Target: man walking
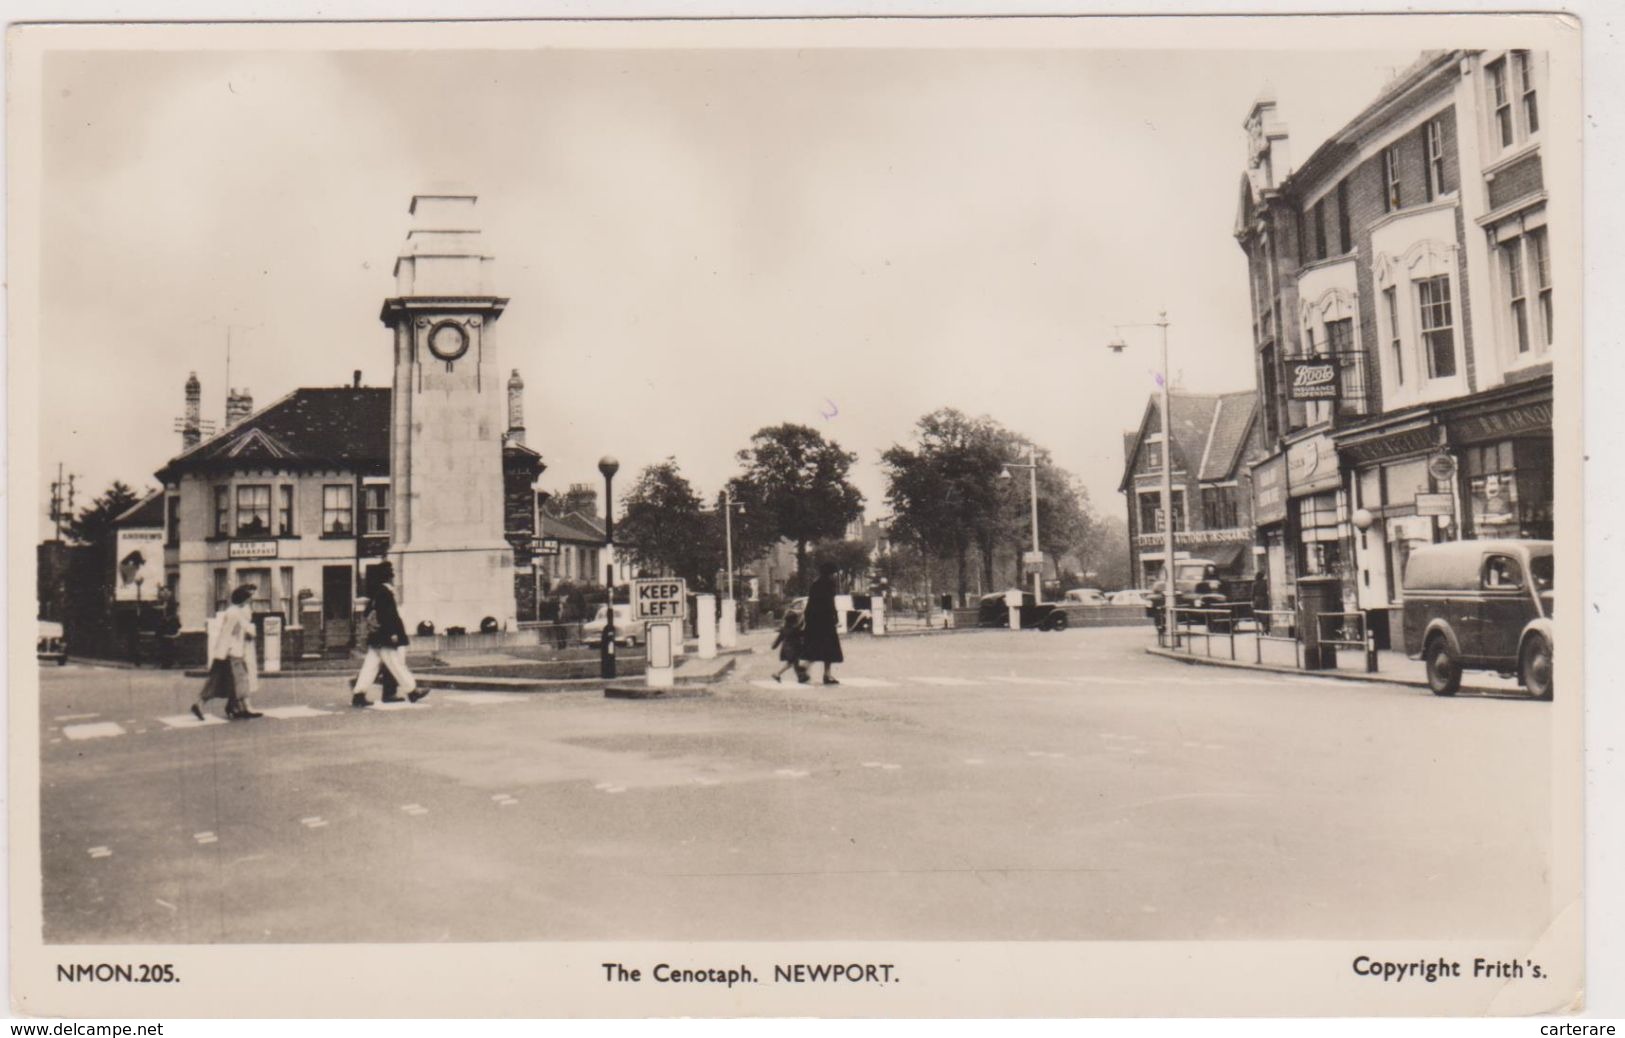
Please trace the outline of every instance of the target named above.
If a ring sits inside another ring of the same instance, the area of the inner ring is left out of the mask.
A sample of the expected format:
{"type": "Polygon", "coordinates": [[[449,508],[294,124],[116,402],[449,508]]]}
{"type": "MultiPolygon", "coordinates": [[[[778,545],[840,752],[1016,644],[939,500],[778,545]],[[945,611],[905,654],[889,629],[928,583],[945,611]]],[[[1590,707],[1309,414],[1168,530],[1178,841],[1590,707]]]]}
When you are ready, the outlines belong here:
{"type": "Polygon", "coordinates": [[[374,568],[367,609],[364,615],[367,650],[360,673],[353,688],[352,707],[367,707],[372,705],[365,691],[377,679],[380,667],[384,668],[394,679],[400,690],[405,691],[410,702],[417,702],[429,693],[418,690],[415,678],[406,665],[403,649],[409,642],[397,605],[392,584],[394,574],[392,564],[386,561],[374,568]]]}

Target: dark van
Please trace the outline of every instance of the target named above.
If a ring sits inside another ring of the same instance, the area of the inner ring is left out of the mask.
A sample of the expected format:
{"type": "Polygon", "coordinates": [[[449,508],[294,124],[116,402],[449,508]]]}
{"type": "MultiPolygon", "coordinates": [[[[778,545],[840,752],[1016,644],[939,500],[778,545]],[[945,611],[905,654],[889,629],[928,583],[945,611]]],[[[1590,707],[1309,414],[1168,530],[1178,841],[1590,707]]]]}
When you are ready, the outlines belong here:
{"type": "Polygon", "coordinates": [[[1405,643],[1412,655],[1425,661],[1428,684],[1435,695],[1448,696],[1459,691],[1463,670],[1490,670],[1517,677],[1527,691],[1543,699],[1552,698],[1553,617],[1553,551],[1551,541],[1523,540],[1468,540],[1420,547],[1411,553],[1405,567],[1403,622],[1405,643]]]}

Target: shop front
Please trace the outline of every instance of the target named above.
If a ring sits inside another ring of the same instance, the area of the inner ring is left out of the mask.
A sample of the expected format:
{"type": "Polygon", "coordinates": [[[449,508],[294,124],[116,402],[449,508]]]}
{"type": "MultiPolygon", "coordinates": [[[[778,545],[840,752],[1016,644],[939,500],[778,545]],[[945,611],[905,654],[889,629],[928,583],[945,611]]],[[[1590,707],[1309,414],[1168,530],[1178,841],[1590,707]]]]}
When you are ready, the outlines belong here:
{"type": "Polygon", "coordinates": [[[1482,394],[1440,410],[1450,444],[1457,447],[1462,462],[1461,485],[1465,536],[1476,538],[1553,538],[1553,469],[1551,381],[1548,377],[1482,394]]]}
{"type": "Polygon", "coordinates": [[[1286,478],[1286,455],[1277,454],[1252,466],[1253,513],[1257,532],[1257,541],[1253,550],[1259,557],[1259,572],[1265,575],[1271,610],[1288,610],[1294,605],[1293,587],[1296,573],[1295,561],[1288,549],[1287,527],[1288,501],[1286,478]]]}
{"type": "Polygon", "coordinates": [[[1321,432],[1288,445],[1285,453],[1289,546],[1294,568],[1294,583],[1305,578],[1334,578],[1340,583],[1341,597],[1346,608],[1354,608],[1354,588],[1350,542],[1349,513],[1335,444],[1329,434],[1321,432]]]}

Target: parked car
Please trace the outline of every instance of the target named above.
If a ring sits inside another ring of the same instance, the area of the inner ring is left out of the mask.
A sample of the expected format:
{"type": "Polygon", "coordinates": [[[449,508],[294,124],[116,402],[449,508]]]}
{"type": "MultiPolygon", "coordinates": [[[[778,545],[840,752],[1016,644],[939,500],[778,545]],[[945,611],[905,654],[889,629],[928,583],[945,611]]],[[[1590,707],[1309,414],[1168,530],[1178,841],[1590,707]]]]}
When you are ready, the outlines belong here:
{"type": "Polygon", "coordinates": [[[38,625],[37,659],[42,662],[54,662],[59,665],[65,665],[67,661],[67,645],[63,625],[59,622],[39,620],[38,625]]]}
{"type": "Polygon", "coordinates": [[[1149,604],[1149,597],[1146,591],[1139,589],[1127,589],[1111,593],[1108,597],[1108,603],[1112,605],[1135,606],[1144,607],[1149,604]]]}
{"type": "MultiPolygon", "coordinates": [[[[646,622],[633,619],[631,604],[616,604],[614,608],[615,639],[618,645],[637,646],[646,639],[646,622]]],[[[601,643],[608,616],[606,606],[599,606],[594,617],[582,625],[582,644],[595,647],[601,643]]]]}
{"type": "MultiPolygon", "coordinates": [[[[836,613],[843,618],[842,633],[850,633],[870,631],[873,625],[872,608],[872,597],[868,595],[839,594],[835,596],[836,613]]],[[[805,595],[792,600],[787,609],[805,615],[807,600],[805,595]]]]}
{"type": "Polygon", "coordinates": [[[1108,599],[1104,592],[1098,589],[1086,588],[1079,588],[1066,591],[1063,597],[1063,602],[1067,604],[1086,605],[1103,605],[1108,604],[1108,599]]]}
{"type": "Polygon", "coordinates": [[[1465,670],[1491,670],[1508,676],[1515,675],[1527,692],[1544,699],[1552,698],[1553,620],[1553,549],[1550,540],[1469,540],[1419,547],[1409,555],[1404,574],[1403,633],[1412,657],[1424,660],[1430,689],[1439,696],[1455,695],[1465,670]]]}
{"type": "Polygon", "coordinates": [[[1013,589],[1008,592],[996,592],[982,596],[978,603],[978,626],[989,627],[1009,627],[1009,607],[1006,596],[1020,595],[1020,623],[1022,628],[1049,631],[1064,631],[1070,622],[1065,608],[1059,603],[1037,603],[1032,592],[1018,592],[1013,589]]]}
{"type": "MultiPolygon", "coordinates": [[[[1215,563],[1208,559],[1196,558],[1184,558],[1175,560],[1175,607],[1184,609],[1211,608],[1227,603],[1227,597],[1215,563]]],[[[1165,624],[1165,580],[1158,580],[1145,595],[1147,609],[1160,632],[1165,624]]]]}

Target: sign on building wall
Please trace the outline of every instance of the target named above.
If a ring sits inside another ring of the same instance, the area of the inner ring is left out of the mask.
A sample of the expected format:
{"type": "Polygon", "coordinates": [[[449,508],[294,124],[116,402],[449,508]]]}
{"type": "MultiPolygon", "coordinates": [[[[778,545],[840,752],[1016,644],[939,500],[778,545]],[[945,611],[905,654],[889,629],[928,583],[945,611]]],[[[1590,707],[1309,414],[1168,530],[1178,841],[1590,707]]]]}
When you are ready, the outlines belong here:
{"type": "Polygon", "coordinates": [[[1341,481],[1335,445],[1329,436],[1323,434],[1289,445],[1286,454],[1289,494],[1294,497],[1336,488],[1341,481]]]}
{"type": "Polygon", "coordinates": [[[164,582],[164,532],[160,529],[119,529],[116,534],[114,593],[115,600],[121,602],[153,601],[164,582]]]}
{"type": "Polygon", "coordinates": [[[1340,393],[1339,365],[1333,357],[1307,360],[1289,360],[1285,362],[1289,398],[1293,401],[1336,401],[1340,393]]]}
{"type": "Polygon", "coordinates": [[[264,540],[232,541],[229,546],[229,557],[233,559],[251,559],[274,558],[278,557],[278,541],[271,539],[264,540]]]}
{"type": "Polygon", "coordinates": [[[1287,514],[1286,455],[1278,455],[1252,468],[1252,481],[1254,501],[1254,521],[1261,526],[1284,521],[1287,514]]]}

